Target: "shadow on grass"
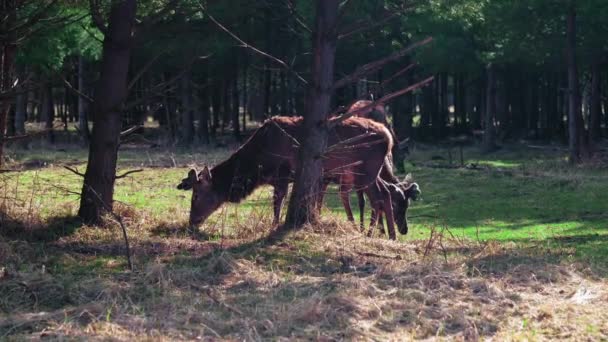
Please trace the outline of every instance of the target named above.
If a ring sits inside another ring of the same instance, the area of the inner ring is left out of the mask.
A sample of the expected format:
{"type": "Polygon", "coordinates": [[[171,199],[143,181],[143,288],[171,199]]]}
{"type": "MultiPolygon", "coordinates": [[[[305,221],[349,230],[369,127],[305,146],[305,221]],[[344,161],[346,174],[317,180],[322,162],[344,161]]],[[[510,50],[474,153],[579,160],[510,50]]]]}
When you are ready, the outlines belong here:
{"type": "Polygon", "coordinates": [[[30,242],[52,242],[58,240],[63,237],[72,235],[78,228],[82,226],[82,220],[76,216],[66,216],[54,217],[47,220],[42,224],[34,224],[11,218],[11,217],[0,212],[0,235],[8,239],[23,240],[30,242]]]}

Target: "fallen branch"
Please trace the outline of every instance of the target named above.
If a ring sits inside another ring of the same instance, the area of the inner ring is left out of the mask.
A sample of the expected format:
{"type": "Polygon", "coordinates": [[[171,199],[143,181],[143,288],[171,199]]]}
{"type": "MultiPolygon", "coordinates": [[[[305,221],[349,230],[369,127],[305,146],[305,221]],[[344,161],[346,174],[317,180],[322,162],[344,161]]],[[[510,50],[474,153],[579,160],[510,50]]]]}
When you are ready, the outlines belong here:
{"type": "Polygon", "coordinates": [[[52,131],[62,128],[62,124],[57,126],[52,127],[54,128],[49,128],[39,131],[21,135],[10,136],[6,137],[0,137],[0,143],[4,144],[4,143],[17,141],[35,137],[38,136],[43,135],[52,131]]]}
{"type": "Polygon", "coordinates": [[[126,137],[130,135],[139,129],[144,127],[141,125],[136,125],[120,133],[120,137],[121,139],[126,137]]]}

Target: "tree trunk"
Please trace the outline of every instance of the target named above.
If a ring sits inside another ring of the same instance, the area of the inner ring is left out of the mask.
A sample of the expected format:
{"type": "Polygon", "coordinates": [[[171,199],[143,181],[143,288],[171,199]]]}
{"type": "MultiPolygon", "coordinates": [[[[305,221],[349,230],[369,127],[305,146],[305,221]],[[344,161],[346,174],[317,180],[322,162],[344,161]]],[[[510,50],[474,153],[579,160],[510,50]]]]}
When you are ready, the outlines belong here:
{"type": "MultiPolygon", "coordinates": [[[[87,112],[87,105],[86,101],[82,96],[78,96],[78,126],[82,141],[85,146],[89,143],[90,132],[89,131],[87,112]]],[[[82,56],[78,56],[78,89],[82,94],[86,94],[85,83],[85,71],[84,60],[82,56]]]]}
{"type": "Polygon", "coordinates": [[[484,125],[483,148],[486,153],[494,150],[496,146],[495,143],[495,130],[494,121],[496,110],[496,87],[494,66],[490,63],[487,67],[486,73],[487,79],[486,101],[484,117],[484,125]]]}
{"type": "Polygon", "coordinates": [[[206,144],[210,144],[209,133],[209,95],[207,91],[208,88],[205,88],[200,94],[200,101],[201,107],[199,111],[199,125],[197,134],[200,142],[206,144]]]}
{"type": "Polygon", "coordinates": [[[217,131],[220,125],[219,121],[221,109],[220,110],[221,104],[221,97],[222,91],[221,86],[221,82],[219,82],[215,79],[213,79],[213,83],[211,87],[212,91],[211,102],[212,107],[213,117],[211,128],[211,136],[216,139],[217,131]]]}
{"type": "Polygon", "coordinates": [[[15,118],[15,131],[16,135],[21,135],[25,134],[25,123],[27,116],[27,94],[23,88],[24,87],[19,87],[18,92],[16,99],[15,118]]]}
{"type": "Polygon", "coordinates": [[[194,134],[193,117],[193,113],[191,101],[192,92],[190,84],[191,82],[191,78],[190,69],[183,74],[181,78],[181,85],[180,89],[181,93],[181,108],[180,112],[181,124],[181,144],[188,146],[192,143],[192,141],[194,134]]]}
{"type": "Polygon", "coordinates": [[[338,7],[340,0],[317,0],[316,7],[315,27],[313,37],[313,48],[312,82],[309,90],[307,108],[304,117],[304,136],[298,157],[299,166],[296,171],[295,180],[286,218],[286,227],[298,227],[309,222],[314,223],[318,221],[319,215],[318,208],[316,204],[321,188],[321,182],[323,174],[322,163],[322,156],[326,148],[328,135],[327,118],[330,108],[334,71],[335,54],[336,50],[338,7]]]}
{"type": "Polygon", "coordinates": [[[568,104],[568,125],[569,139],[570,163],[579,163],[582,156],[581,136],[580,135],[582,127],[579,127],[582,121],[581,112],[580,99],[579,82],[576,57],[576,13],[574,3],[570,3],[567,16],[567,53],[568,75],[568,93],[569,97],[568,104]]]}
{"type": "Polygon", "coordinates": [[[238,65],[235,65],[235,72],[232,89],[232,109],[231,107],[232,115],[232,122],[233,136],[237,142],[241,142],[241,136],[239,116],[240,112],[239,98],[238,83],[238,65]]]}
{"type": "Polygon", "coordinates": [[[601,137],[601,73],[600,64],[597,58],[593,63],[591,72],[592,76],[591,85],[590,113],[589,122],[589,140],[592,144],[598,142],[601,137]]]}
{"type": "Polygon", "coordinates": [[[53,91],[52,84],[49,80],[42,88],[42,106],[41,113],[42,119],[45,123],[45,127],[48,131],[47,136],[47,141],[50,145],[54,143],[53,124],[55,115],[55,111],[53,99],[53,91]]]}
{"type": "Polygon", "coordinates": [[[121,1],[113,1],[110,11],[107,32],[104,38],[100,78],[95,95],[93,109],[93,118],[94,122],[89,149],[89,157],[81,197],[79,215],[86,223],[98,223],[103,213],[107,210],[111,210],[113,203],[113,191],[116,174],[116,166],[120,135],[122,114],[120,110],[127,96],[127,82],[132,41],[132,32],[135,20],[137,0],[125,0],[121,1]]]}

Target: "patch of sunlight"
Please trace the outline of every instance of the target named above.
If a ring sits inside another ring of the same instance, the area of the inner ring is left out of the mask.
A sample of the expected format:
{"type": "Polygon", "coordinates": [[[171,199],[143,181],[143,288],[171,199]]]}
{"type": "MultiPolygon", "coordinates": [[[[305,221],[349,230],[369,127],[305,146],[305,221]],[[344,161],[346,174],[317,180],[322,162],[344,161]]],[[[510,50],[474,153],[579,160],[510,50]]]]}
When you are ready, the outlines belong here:
{"type": "Polygon", "coordinates": [[[483,165],[485,165],[493,167],[512,168],[516,168],[521,166],[521,163],[512,161],[496,160],[482,160],[484,161],[479,161],[476,163],[483,165]]]}

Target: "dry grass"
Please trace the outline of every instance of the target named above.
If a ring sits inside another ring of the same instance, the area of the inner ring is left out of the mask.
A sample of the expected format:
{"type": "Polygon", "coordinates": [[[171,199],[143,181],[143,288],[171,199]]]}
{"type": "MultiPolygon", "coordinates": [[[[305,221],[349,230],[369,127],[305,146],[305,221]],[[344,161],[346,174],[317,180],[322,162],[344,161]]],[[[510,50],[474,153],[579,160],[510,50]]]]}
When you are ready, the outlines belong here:
{"type": "Polygon", "coordinates": [[[215,339],[254,340],[270,339],[361,340],[389,340],[446,338],[464,340],[491,339],[595,339],[608,337],[608,287],[604,279],[595,279],[579,267],[552,262],[551,253],[563,252],[521,248],[515,245],[454,240],[444,231],[441,242],[415,241],[407,244],[363,237],[352,227],[335,218],[329,218],[324,224],[292,233],[273,243],[240,234],[213,241],[191,236],[171,222],[160,222],[157,229],[137,224],[142,216],[125,208],[118,209],[131,227],[136,270],[126,272],[120,233],[116,227],[110,229],[83,227],[73,234],[42,243],[6,237],[0,239],[0,339],[17,340],[35,338],[65,339],[168,340],[215,339]]]}
{"type": "MultiPolygon", "coordinates": [[[[186,209],[162,204],[163,212],[137,209],[118,202],[114,208],[129,229],[135,269],[127,272],[121,231],[110,217],[103,227],[82,226],[74,217],[77,201],[64,201],[48,210],[48,203],[36,202],[41,195],[67,196],[65,188],[56,188],[55,179],[39,179],[36,173],[30,180],[33,185],[26,189],[18,188],[19,182],[8,182],[0,175],[0,310],[0,340],[147,340],[162,341],[185,340],[425,340],[547,340],[551,339],[596,340],[608,339],[608,286],[605,274],[591,270],[583,260],[572,258],[574,244],[513,243],[455,238],[445,226],[430,227],[430,238],[395,243],[381,238],[366,238],[339,215],[324,211],[325,222],[272,240],[271,209],[265,195],[262,205],[250,200],[247,212],[234,206],[226,207],[196,234],[186,230],[186,209]]],[[[546,167],[521,171],[521,177],[540,177],[555,170],[546,167]]],[[[575,170],[559,179],[577,188],[583,177],[575,170]]],[[[173,189],[176,177],[171,173],[155,190],[173,189]]],[[[130,190],[137,193],[142,185],[132,181],[130,190]]],[[[144,172],[138,177],[158,177],[144,172]]]]}

